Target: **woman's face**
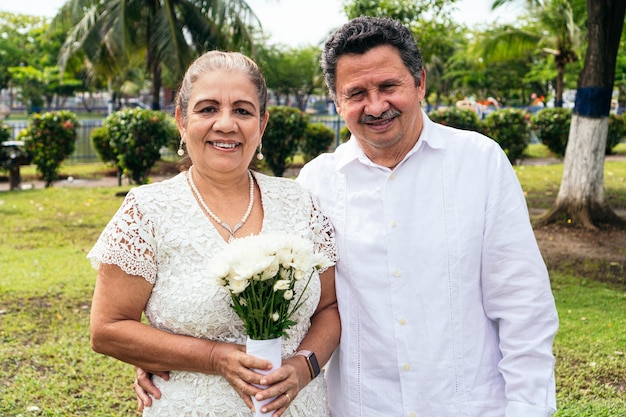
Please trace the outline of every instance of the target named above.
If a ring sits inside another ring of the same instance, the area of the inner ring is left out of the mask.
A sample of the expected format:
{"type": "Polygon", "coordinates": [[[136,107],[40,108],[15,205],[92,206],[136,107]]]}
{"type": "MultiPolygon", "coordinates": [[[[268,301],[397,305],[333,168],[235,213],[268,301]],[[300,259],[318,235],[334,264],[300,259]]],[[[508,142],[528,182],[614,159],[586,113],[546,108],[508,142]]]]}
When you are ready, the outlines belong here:
{"type": "Polygon", "coordinates": [[[180,109],[176,109],[176,118],[181,136],[186,145],[187,151],[196,169],[207,174],[212,171],[219,174],[233,173],[240,174],[246,171],[258,146],[267,123],[268,114],[260,116],[260,105],[256,88],[246,75],[238,71],[218,71],[209,72],[199,77],[193,85],[188,103],[186,124],[183,122],[180,109]]]}

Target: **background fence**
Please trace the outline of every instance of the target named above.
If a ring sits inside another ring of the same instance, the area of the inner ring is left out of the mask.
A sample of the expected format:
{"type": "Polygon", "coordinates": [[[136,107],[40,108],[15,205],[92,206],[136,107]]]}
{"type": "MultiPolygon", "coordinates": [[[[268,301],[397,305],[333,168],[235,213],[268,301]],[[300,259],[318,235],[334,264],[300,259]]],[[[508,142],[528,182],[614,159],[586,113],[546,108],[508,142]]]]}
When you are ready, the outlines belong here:
{"type": "MultiPolygon", "coordinates": [[[[99,162],[99,158],[97,153],[94,148],[90,139],[93,129],[103,126],[103,119],[95,120],[80,120],[77,130],[77,139],[74,153],[65,161],[68,163],[88,163],[99,162]]],[[[340,144],[340,131],[346,123],[337,115],[335,116],[314,116],[309,118],[309,123],[319,123],[323,124],[335,133],[335,142],[333,149],[340,144]]],[[[13,129],[13,140],[17,139],[19,132],[26,128],[28,125],[27,121],[12,121],[6,120],[3,122],[13,129]]],[[[164,152],[164,156],[173,156],[174,152],[168,149],[164,152]]]]}

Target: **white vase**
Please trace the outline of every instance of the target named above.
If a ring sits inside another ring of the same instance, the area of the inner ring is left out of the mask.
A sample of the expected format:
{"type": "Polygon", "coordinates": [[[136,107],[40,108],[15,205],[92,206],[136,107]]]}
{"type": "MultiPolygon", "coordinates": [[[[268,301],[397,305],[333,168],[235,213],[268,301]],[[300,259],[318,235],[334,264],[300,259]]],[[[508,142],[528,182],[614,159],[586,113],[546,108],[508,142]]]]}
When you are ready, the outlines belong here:
{"type": "MultiPolygon", "coordinates": [[[[268,371],[266,370],[252,369],[256,372],[263,374],[268,374],[278,369],[282,364],[281,352],[282,350],[282,339],[280,336],[279,338],[263,340],[256,340],[248,338],[246,342],[246,353],[250,355],[270,361],[272,365],[272,369],[268,371]]],[[[255,409],[254,417],[271,416],[274,411],[263,413],[260,410],[261,406],[274,400],[275,397],[266,399],[261,401],[256,400],[254,396],[251,396],[255,409]]],[[[261,388],[266,388],[266,386],[258,386],[261,388]]]]}

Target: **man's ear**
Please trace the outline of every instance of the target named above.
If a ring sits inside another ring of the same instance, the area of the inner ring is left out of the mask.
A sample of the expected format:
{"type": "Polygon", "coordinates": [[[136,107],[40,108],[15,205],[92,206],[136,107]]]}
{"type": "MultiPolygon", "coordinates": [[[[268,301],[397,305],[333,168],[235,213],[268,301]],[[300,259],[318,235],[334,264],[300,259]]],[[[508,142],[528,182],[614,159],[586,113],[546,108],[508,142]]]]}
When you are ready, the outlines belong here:
{"type": "Polygon", "coordinates": [[[341,116],[342,113],[341,108],[341,107],[336,99],[334,99],[333,102],[334,103],[337,114],[341,116]]]}

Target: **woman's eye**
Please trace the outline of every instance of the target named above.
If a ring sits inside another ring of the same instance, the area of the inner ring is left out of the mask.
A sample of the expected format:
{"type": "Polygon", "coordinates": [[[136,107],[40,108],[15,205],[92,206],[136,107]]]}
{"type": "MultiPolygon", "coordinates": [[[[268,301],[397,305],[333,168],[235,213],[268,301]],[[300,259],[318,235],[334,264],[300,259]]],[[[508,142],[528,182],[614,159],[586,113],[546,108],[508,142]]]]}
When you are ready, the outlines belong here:
{"type": "Polygon", "coordinates": [[[212,106],[208,106],[201,109],[200,112],[205,113],[212,113],[217,111],[216,107],[212,106]]]}
{"type": "Polygon", "coordinates": [[[239,109],[235,109],[235,113],[241,115],[250,115],[251,113],[247,110],[243,108],[237,108],[239,109]]]}

